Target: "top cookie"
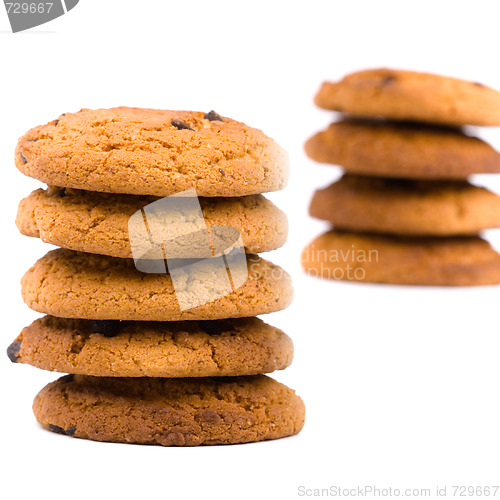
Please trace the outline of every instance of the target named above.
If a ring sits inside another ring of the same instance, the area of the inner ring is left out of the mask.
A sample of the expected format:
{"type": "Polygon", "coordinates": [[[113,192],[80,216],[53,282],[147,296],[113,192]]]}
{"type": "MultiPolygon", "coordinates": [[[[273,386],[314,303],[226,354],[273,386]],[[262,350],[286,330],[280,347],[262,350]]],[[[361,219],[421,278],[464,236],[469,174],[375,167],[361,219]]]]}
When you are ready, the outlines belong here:
{"type": "Polygon", "coordinates": [[[195,187],[198,196],[241,196],[280,190],[286,185],[288,176],[288,159],[283,149],[259,130],[212,112],[173,111],[120,107],[110,109],[88,110],[65,114],[47,124],[33,128],[20,138],[16,150],[16,166],[23,173],[51,185],[103,192],[166,196],[195,187]]]}
{"type": "Polygon", "coordinates": [[[419,72],[387,69],[372,69],[349,74],[338,83],[324,82],[315,98],[315,102],[319,107],[348,113],[359,116],[382,116],[390,119],[416,121],[454,125],[461,125],[465,124],[485,126],[500,126],[500,92],[479,83],[419,72]]]}

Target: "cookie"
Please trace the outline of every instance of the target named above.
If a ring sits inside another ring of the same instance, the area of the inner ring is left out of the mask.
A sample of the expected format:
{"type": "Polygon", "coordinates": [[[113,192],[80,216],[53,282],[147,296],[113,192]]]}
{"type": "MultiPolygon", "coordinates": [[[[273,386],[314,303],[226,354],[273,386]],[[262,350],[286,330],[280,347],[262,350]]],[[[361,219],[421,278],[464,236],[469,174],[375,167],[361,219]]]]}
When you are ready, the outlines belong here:
{"type": "MultiPolygon", "coordinates": [[[[27,305],[34,310],[59,317],[104,320],[171,321],[194,320],[210,320],[254,316],[284,309],[291,303],[293,292],[289,275],[282,268],[251,254],[247,256],[248,278],[243,285],[226,295],[195,307],[181,310],[179,303],[179,290],[174,290],[174,284],[169,274],[158,274],[144,273],[137,270],[132,259],[125,259],[82,253],[64,249],[59,249],[48,252],[22,278],[22,295],[27,305]]],[[[223,279],[227,279],[227,271],[210,268],[194,280],[186,278],[189,292],[202,299],[206,297],[213,298],[215,292],[222,288],[223,279]]]]}
{"type": "Polygon", "coordinates": [[[500,173],[500,154],[487,143],[477,138],[469,136],[457,129],[404,123],[396,124],[383,121],[355,120],[345,120],[332,124],[324,131],[318,133],[307,141],[305,148],[308,156],[319,162],[341,165],[349,174],[418,179],[464,179],[473,174],[484,173],[500,173]]]}
{"type": "Polygon", "coordinates": [[[465,181],[419,181],[375,178],[346,175],[327,188],[316,191],[310,206],[310,214],[314,217],[332,222],[336,229],[406,235],[448,236],[455,235],[474,235],[485,229],[500,228],[500,196],[484,188],[475,186],[465,181]]]}
{"type": "Polygon", "coordinates": [[[24,329],[8,349],[10,359],[16,362],[29,364],[38,368],[65,373],[111,377],[198,377],[235,376],[261,374],[283,369],[290,365],[293,357],[293,342],[284,332],[265,323],[257,318],[243,318],[212,321],[168,322],[114,322],[68,319],[45,316],[24,329]]]}
{"type": "Polygon", "coordinates": [[[461,125],[496,126],[500,125],[500,92],[479,83],[431,74],[391,69],[372,69],[349,74],[338,82],[324,82],[315,98],[315,103],[321,108],[349,113],[355,116],[380,116],[395,120],[404,120],[453,125],[461,125]]]}
{"type": "MultiPolygon", "coordinates": [[[[132,258],[128,225],[130,217],[139,210],[159,199],[154,197],[118,194],[109,194],[69,189],[50,188],[46,190],[39,189],[33,192],[19,204],[16,223],[21,233],[28,236],[37,237],[48,243],[73,250],[125,258],[132,258]]],[[[205,221],[208,226],[230,226],[239,230],[246,250],[250,253],[258,253],[273,250],[283,245],[287,237],[288,227],[286,215],[262,195],[253,195],[245,197],[225,198],[199,198],[205,221]]]]}
{"type": "Polygon", "coordinates": [[[92,191],[163,196],[194,188],[199,196],[213,197],[218,196],[226,197],[252,195],[281,189],[286,185],[288,176],[288,160],[285,151],[259,130],[212,112],[174,111],[120,107],[111,109],[84,110],[65,114],[47,124],[33,128],[19,139],[15,156],[16,165],[22,173],[51,185],[92,191]]]}
{"type": "Polygon", "coordinates": [[[468,286],[500,284],[500,255],[484,240],[478,237],[434,238],[413,238],[333,231],[333,230],[318,237],[305,248],[302,255],[302,266],[308,274],[329,279],[381,283],[412,285],[447,286],[468,286]]]}
{"type": "Polygon", "coordinates": [[[291,389],[264,375],[246,376],[242,377],[173,379],[157,378],[119,378],[91,377],[80,375],[67,375],[49,384],[35,397],[33,411],[40,424],[51,431],[80,438],[102,441],[170,446],[189,446],[245,443],[280,438],[296,434],[302,429],[305,417],[305,407],[300,397],[291,389]]]}

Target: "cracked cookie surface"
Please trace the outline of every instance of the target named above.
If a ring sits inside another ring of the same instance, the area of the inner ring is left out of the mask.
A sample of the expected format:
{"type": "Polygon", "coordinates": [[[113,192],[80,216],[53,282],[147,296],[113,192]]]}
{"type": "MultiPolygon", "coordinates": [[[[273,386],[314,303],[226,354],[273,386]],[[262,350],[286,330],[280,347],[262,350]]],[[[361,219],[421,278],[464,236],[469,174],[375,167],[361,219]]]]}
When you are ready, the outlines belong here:
{"type": "Polygon", "coordinates": [[[310,212],[312,216],[331,222],[337,229],[406,235],[448,236],[461,235],[473,235],[487,229],[500,227],[500,196],[488,190],[463,181],[416,181],[375,178],[345,175],[338,181],[323,189],[316,191],[311,202],[310,212]]]}
{"type": "Polygon", "coordinates": [[[315,98],[315,103],[322,108],[344,112],[357,116],[379,116],[395,120],[403,120],[454,125],[500,126],[500,92],[479,83],[427,73],[383,68],[366,70],[350,74],[338,82],[324,82],[315,98]]]}
{"type": "MultiPolygon", "coordinates": [[[[255,316],[284,309],[290,304],[293,294],[290,276],[281,268],[253,254],[247,255],[248,279],[244,284],[229,294],[215,300],[187,310],[180,310],[170,274],[149,274],[136,270],[133,259],[123,259],[106,256],[89,254],[63,249],[58,249],[49,252],[35,263],[22,279],[22,295],[27,305],[36,311],[59,317],[104,320],[172,321],[189,320],[207,320],[255,316]]],[[[203,294],[209,284],[216,292],[221,280],[217,270],[206,276],[206,282],[200,282],[198,293],[197,283],[190,283],[195,293],[203,294]]]]}
{"type": "MultiPolygon", "coordinates": [[[[50,188],[36,190],[20,202],[16,219],[16,223],[21,233],[28,236],[39,237],[45,242],[73,250],[125,258],[132,258],[128,225],[130,217],[138,210],[156,201],[158,197],[101,193],[69,189],[50,188]]],[[[287,237],[288,227],[286,215],[272,203],[261,195],[252,195],[244,197],[224,198],[199,198],[206,224],[210,226],[230,226],[239,230],[245,247],[249,253],[258,253],[273,250],[283,245],[287,237]]]]}
{"type": "Polygon", "coordinates": [[[110,377],[198,377],[235,376],[261,374],[283,369],[291,364],[293,356],[293,343],[285,333],[257,318],[246,318],[211,321],[167,322],[122,322],[116,325],[116,332],[110,337],[98,332],[100,325],[90,320],[66,319],[47,316],[36,320],[22,331],[9,348],[11,361],[29,364],[38,368],[63,373],[110,377]]]}
{"type": "Polygon", "coordinates": [[[228,118],[192,111],[175,111],[119,107],[117,108],[92,110],[84,109],[76,113],[67,113],[47,124],[33,128],[20,138],[16,150],[15,160],[17,168],[23,173],[51,185],[102,192],[163,196],[194,188],[198,196],[221,197],[243,196],[279,190],[286,186],[288,175],[288,159],[283,149],[259,130],[228,118]]]}
{"type": "Polygon", "coordinates": [[[305,409],[302,400],[289,388],[264,375],[246,376],[242,377],[173,379],[157,378],[121,378],[91,377],[80,375],[68,375],[48,384],[36,397],[33,404],[33,411],[40,424],[52,431],[80,438],[103,441],[171,446],[189,446],[245,443],[280,438],[298,433],[304,425],[305,409]]]}

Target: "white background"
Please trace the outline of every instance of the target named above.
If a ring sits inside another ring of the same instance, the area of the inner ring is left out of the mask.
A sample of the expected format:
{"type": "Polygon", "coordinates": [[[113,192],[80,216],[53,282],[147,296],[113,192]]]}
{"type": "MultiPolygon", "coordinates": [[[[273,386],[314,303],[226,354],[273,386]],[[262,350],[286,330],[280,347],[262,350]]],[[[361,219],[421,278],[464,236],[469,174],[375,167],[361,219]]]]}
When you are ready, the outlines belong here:
{"type": "MultiPolygon", "coordinates": [[[[324,282],[303,276],[299,264],[300,249],[326,226],[307,217],[307,206],[314,189],[330,182],[338,173],[337,168],[314,164],[302,153],[305,138],[330,123],[332,114],[314,109],[312,98],[322,79],[336,79],[353,70],[382,66],[437,72],[479,81],[500,89],[498,2],[303,1],[173,1],[82,0],[74,10],[61,18],[26,33],[10,34],[6,13],[0,9],[0,157],[3,175],[1,203],[2,243],[2,350],[37,316],[23,304],[19,291],[19,277],[50,246],[18,235],[14,224],[17,202],[40,184],[19,174],[12,163],[16,139],[30,127],[52,120],[65,111],[120,105],[216,111],[262,129],[289,150],[293,177],[286,191],[270,197],[290,215],[291,231],[288,245],[268,256],[293,274],[297,298],[288,310],[264,318],[284,330],[295,340],[296,356],[291,368],[273,375],[298,391],[307,405],[306,427],[298,437],[251,445],[186,449],[93,443],[43,431],[32,417],[31,402],[38,390],[58,375],[11,363],[1,356],[1,417],[3,496],[29,498],[297,498],[299,485],[309,488],[346,487],[369,484],[381,487],[422,488],[450,485],[500,484],[500,371],[499,286],[470,289],[439,289],[380,286],[324,282]]],[[[486,130],[482,135],[500,145],[498,130],[486,130]]]]}

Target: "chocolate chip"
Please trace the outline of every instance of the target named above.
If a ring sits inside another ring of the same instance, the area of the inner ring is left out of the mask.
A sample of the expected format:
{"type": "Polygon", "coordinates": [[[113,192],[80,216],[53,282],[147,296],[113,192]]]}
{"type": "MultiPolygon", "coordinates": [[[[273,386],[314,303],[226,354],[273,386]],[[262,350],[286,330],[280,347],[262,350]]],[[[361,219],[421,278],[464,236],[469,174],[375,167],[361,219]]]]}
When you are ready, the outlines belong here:
{"type": "Polygon", "coordinates": [[[48,427],[49,430],[56,433],[62,434],[66,435],[66,431],[61,427],[53,424],[49,424],[48,427]]]}
{"type": "Polygon", "coordinates": [[[20,154],[21,162],[22,160],[23,164],[26,164],[28,161],[27,160],[22,153],[23,152],[18,153],[20,154]]]}
{"type": "Polygon", "coordinates": [[[219,171],[223,177],[226,175],[225,171],[221,168],[219,168],[219,171]]]}
{"type": "Polygon", "coordinates": [[[210,335],[218,335],[222,333],[231,329],[231,326],[227,322],[216,320],[210,320],[208,321],[198,321],[198,325],[201,330],[210,335]]]}
{"type": "Polygon", "coordinates": [[[224,121],[220,115],[213,110],[211,110],[211,111],[206,114],[205,113],[204,119],[208,119],[210,121],[224,121]]]}
{"type": "Polygon", "coordinates": [[[479,82],[474,82],[474,85],[480,87],[484,87],[484,84],[483,84],[479,82]]]}
{"type": "Polygon", "coordinates": [[[60,120],[60,118],[65,116],[67,114],[65,113],[64,113],[60,115],[59,118],[54,120],[54,126],[57,126],[59,124],[60,120]]]}
{"type": "Polygon", "coordinates": [[[113,337],[118,334],[121,326],[119,320],[94,320],[92,326],[92,333],[99,333],[107,337],[113,337]]]}
{"type": "Polygon", "coordinates": [[[17,354],[19,353],[21,346],[21,341],[16,341],[11,344],[7,349],[7,355],[11,362],[16,363],[18,358],[17,354]]]}
{"type": "Polygon", "coordinates": [[[59,426],[52,424],[48,424],[48,429],[53,432],[64,435],[73,436],[76,430],[76,427],[72,426],[65,430],[65,429],[59,426]]]}
{"type": "Polygon", "coordinates": [[[65,197],[66,195],[66,188],[62,188],[57,191],[56,196],[61,197],[65,197]]]}
{"type": "Polygon", "coordinates": [[[38,141],[38,139],[28,139],[24,142],[34,142],[38,141]]]}
{"type": "Polygon", "coordinates": [[[387,76],[381,81],[380,85],[383,86],[387,85],[395,81],[397,79],[393,76],[387,76]]]}
{"type": "Polygon", "coordinates": [[[187,129],[185,130],[190,130],[195,131],[191,127],[182,121],[180,120],[175,119],[171,121],[171,124],[180,130],[187,129]]]}

